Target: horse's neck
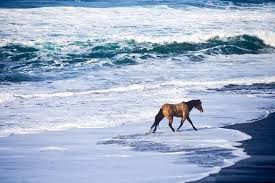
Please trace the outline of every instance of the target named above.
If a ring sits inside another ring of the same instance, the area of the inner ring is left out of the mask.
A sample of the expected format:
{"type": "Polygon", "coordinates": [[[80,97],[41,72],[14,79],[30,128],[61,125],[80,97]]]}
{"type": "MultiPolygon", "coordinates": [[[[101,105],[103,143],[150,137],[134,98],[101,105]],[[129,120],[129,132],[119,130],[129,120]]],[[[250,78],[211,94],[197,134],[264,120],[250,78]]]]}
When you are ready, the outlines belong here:
{"type": "Polygon", "coordinates": [[[194,106],[193,105],[190,101],[186,103],[188,107],[189,113],[193,108],[194,106]]]}

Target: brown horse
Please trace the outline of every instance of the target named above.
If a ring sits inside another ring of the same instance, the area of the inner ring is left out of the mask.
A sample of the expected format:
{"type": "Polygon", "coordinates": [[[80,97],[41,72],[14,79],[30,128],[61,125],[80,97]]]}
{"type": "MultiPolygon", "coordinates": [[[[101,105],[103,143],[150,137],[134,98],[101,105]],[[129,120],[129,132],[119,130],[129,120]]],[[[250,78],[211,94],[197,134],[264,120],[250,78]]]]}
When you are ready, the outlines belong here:
{"type": "Polygon", "coordinates": [[[153,133],[155,132],[161,120],[165,117],[167,118],[169,122],[169,127],[173,130],[171,131],[175,132],[174,128],[172,127],[173,119],[174,115],[176,117],[181,117],[181,123],[177,129],[178,132],[185,120],[186,118],[192,126],[194,130],[197,130],[193,124],[189,116],[190,111],[194,108],[192,107],[194,107],[201,112],[203,112],[202,104],[200,100],[191,100],[187,102],[182,102],[178,104],[164,104],[159,111],[159,112],[155,117],[155,121],[150,130],[148,133],[151,133],[153,128],[153,133]]]}

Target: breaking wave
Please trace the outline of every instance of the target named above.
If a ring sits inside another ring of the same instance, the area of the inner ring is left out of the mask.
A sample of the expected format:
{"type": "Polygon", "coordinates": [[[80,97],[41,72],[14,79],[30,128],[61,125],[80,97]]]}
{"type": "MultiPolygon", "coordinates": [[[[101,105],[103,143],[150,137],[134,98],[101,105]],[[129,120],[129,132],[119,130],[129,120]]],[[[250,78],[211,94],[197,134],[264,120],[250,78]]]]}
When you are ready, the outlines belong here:
{"type": "Polygon", "coordinates": [[[176,56],[186,57],[187,59],[194,61],[199,61],[204,59],[204,57],[212,55],[228,55],[235,54],[239,55],[244,54],[256,54],[267,53],[274,50],[274,48],[266,43],[261,39],[255,36],[247,35],[239,35],[239,36],[220,38],[221,37],[214,37],[204,42],[197,43],[189,42],[176,42],[160,44],[161,43],[151,43],[147,42],[139,43],[134,40],[130,40],[123,42],[106,43],[87,41],[83,42],[79,41],[62,45],[53,43],[36,44],[32,46],[19,44],[10,44],[0,47],[0,82],[40,81],[44,77],[38,77],[39,74],[34,73],[58,71],[63,70],[69,67],[79,67],[84,64],[93,66],[97,65],[104,66],[117,66],[138,64],[147,60],[152,60],[157,61],[157,58],[166,58],[176,56]]]}

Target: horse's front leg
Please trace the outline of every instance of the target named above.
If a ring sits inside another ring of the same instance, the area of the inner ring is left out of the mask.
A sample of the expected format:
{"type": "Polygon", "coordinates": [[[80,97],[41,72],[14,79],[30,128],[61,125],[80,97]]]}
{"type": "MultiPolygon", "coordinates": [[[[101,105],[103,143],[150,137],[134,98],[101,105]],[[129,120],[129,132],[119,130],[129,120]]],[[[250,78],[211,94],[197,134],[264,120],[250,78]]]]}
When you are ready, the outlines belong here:
{"type": "Polygon", "coordinates": [[[189,116],[188,115],[187,119],[192,126],[194,130],[197,130],[193,124],[189,116]]]}
{"type": "Polygon", "coordinates": [[[186,119],[182,118],[180,125],[177,129],[178,132],[179,130],[182,126],[185,120],[186,119]]]}
{"type": "Polygon", "coordinates": [[[175,131],[172,125],[173,121],[173,117],[170,117],[168,118],[169,122],[169,126],[174,133],[175,131]]]}

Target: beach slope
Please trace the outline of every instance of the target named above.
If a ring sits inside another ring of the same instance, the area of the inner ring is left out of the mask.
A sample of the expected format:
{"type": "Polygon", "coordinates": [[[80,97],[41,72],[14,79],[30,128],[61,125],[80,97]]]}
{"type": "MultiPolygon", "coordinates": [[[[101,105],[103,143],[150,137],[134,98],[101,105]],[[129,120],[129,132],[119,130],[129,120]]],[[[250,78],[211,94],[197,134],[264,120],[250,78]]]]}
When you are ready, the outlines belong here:
{"type": "Polygon", "coordinates": [[[242,142],[241,146],[251,157],[247,159],[243,160],[232,166],[227,168],[222,169],[219,173],[209,176],[201,180],[192,182],[193,183],[227,183],[231,182],[238,183],[248,182],[259,183],[268,183],[275,182],[275,143],[274,139],[275,123],[275,113],[271,113],[267,118],[251,123],[239,124],[228,126],[226,128],[238,130],[252,136],[252,139],[247,140],[242,142]]]}

